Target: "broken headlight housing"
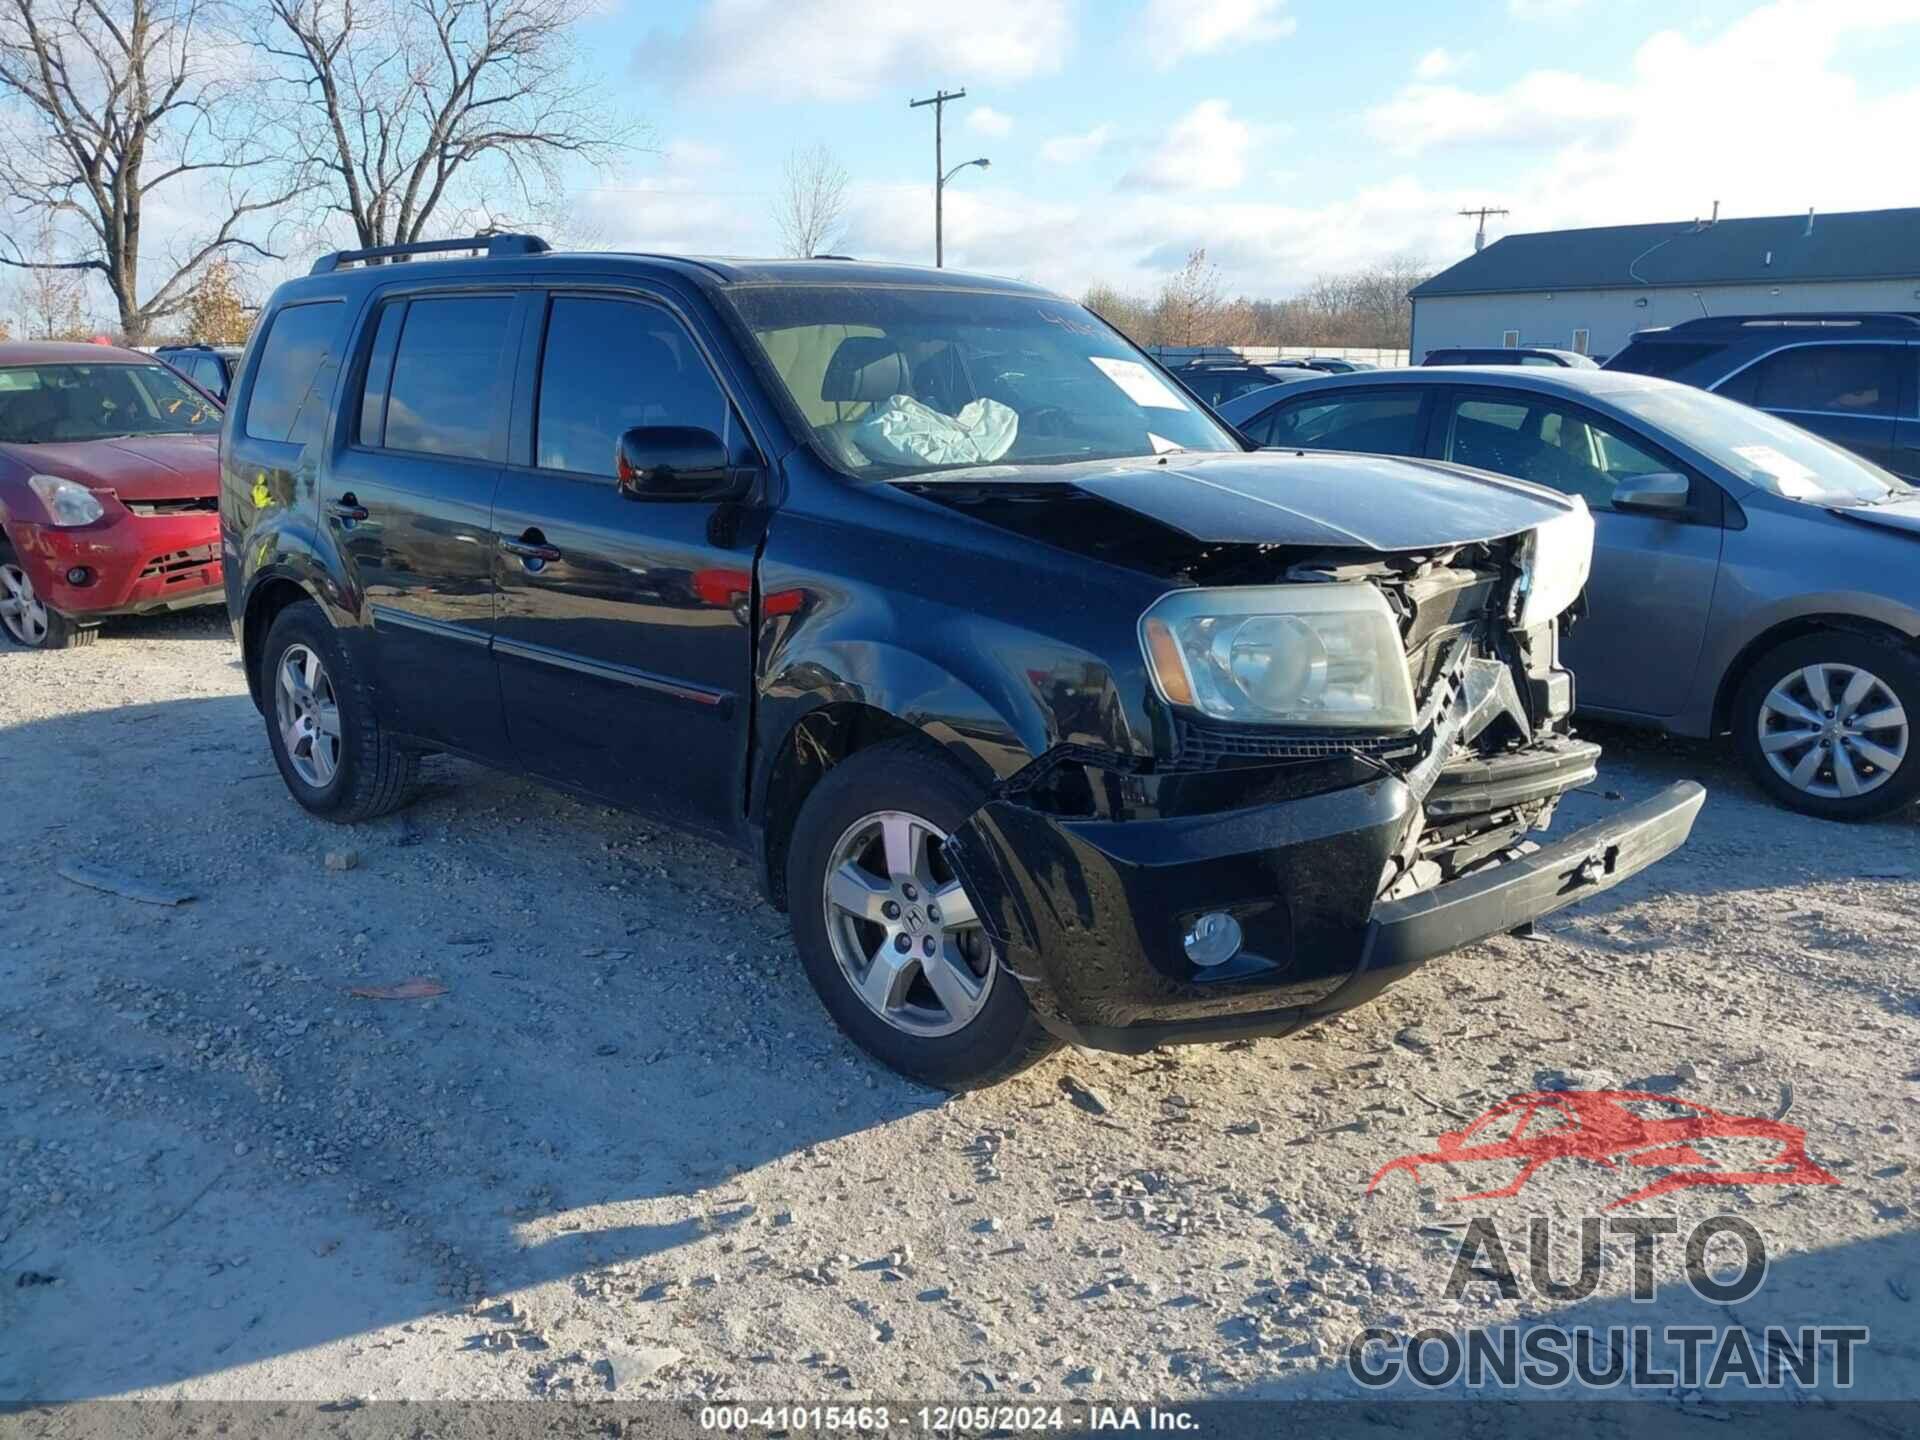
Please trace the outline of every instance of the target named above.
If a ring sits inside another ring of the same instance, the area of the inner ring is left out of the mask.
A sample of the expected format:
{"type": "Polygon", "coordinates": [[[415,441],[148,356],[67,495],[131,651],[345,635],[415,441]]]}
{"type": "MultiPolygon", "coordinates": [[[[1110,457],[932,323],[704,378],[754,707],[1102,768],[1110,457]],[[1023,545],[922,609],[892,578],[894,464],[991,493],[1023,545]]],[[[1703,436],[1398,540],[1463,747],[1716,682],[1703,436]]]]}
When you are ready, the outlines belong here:
{"type": "Polygon", "coordinates": [[[1382,731],[1409,730],[1415,721],[1411,679],[1395,618],[1383,594],[1371,584],[1358,582],[1175,591],[1153,604],[1140,621],[1141,642],[1157,692],[1166,703],[1219,721],[1382,731]]]}
{"type": "Polygon", "coordinates": [[[1526,536],[1521,549],[1520,610],[1517,625],[1528,631],[1559,616],[1578,598],[1589,578],[1595,530],[1593,518],[1582,498],[1573,497],[1575,509],[1534,529],[1526,536]]]}

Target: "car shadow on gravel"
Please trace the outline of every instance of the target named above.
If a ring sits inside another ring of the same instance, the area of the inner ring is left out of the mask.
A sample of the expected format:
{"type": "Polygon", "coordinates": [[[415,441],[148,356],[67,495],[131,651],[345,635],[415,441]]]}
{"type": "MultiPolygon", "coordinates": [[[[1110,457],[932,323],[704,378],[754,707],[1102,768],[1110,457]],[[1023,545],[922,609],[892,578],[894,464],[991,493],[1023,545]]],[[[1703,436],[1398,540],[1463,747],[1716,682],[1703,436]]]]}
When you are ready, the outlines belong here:
{"type": "MultiPolygon", "coordinates": [[[[239,1365],[267,1386],[310,1349],[399,1325],[441,1337],[464,1393],[525,1393],[524,1376],[500,1374],[497,1350],[566,1353],[567,1339],[513,1320],[503,1301],[543,1286],[641,1306],[640,1321],[671,1328],[677,1308],[713,1303],[711,1273],[788,1225],[781,1176],[845,1164],[843,1143],[942,1103],[945,1097],[878,1070],[835,1032],[799,972],[784,919],[758,897],[750,867],[728,850],[462,762],[431,760],[424,794],[407,810],[364,827],[331,827],[301,812],[278,781],[250,701],[230,695],[70,714],[1,730],[0,807],[35,860],[0,877],[0,1030],[16,1034],[0,1078],[15,1184],[0,1189],[0,1332],[33,1339],[0,1356],[0,1400],[99,1397],[217,1377],[239,1365]],[[144,905],[57,878],[64,859],[193,892],[180,907],[144,905]],[[368,999],[351,993],[418,976],[447,987],[436,999],[368,999]],[[20,1265],[58,1282],[15,1287],[20,1265]]],[[[845,1263],[885,1262],[885,1246],[845,1263]]]]}

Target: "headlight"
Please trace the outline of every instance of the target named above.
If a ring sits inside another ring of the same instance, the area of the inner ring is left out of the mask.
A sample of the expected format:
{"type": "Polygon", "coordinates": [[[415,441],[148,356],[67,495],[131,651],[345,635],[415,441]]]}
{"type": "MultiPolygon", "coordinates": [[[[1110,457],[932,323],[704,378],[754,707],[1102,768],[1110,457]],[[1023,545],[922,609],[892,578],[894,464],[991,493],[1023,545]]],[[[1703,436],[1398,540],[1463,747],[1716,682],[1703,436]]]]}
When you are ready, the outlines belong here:
{"type": "Polygon", "coordinates": [[[101,518],[104,512],[98,498],[84,485],[64,477],[36,474],[28,479],[29,488],[39,497],[49,513],[52,525],[64,528],[85,525],[101,518]]]}
{"type": "Polygon", "coordinates": [[[1534,529],[1523,544],[1521,586],[1523,598],[1518,625],[1527,630],[1558,617],[1579,595],[1589,579],[1595,526],[1584,500],[1574,496],[1575,510],[1534,529]]]}
{"type": "Polygon", "coordinates": [[[1163,700],[1221,721],[1386,730],[1410,729],[1414,720],[1411,680],[1395,619],[1382,593],[1368,583],[1309,583],[1283,586],[1178,591],[1160,599],[1141,617],[1141,639],[1155,687],[1163,700]]]}

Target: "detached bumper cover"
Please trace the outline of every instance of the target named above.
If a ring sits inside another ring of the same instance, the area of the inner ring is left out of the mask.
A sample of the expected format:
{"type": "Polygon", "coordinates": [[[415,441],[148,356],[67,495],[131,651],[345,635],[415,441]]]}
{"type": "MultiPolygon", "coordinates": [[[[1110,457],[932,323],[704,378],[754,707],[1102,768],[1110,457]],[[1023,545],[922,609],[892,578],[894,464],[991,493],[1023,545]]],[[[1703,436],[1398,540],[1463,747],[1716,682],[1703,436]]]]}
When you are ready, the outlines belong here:
{"type": "Polygon", "coordinates": [[[92,525],[70,528],[20,524],[14,532],[17,549],[41,600],[66,615],[81,618],[162,610],[218,602],[223,596],[218,516],[209,511],[157,516],[123,514],[92,525]],[[76,567],[89,571],[90,579],[77,586],[65,578],[76,567]]]}
{"type": "Polygon", "coordinates": [[[1282,1034],[1365,1001],[1429,958],[1525,924],[1627,880],[1685,843],[1706,795],[1698,783],[1682,782],[1600,823],[1401,901],[1374,902],[1380,876],[1417,806],[1414,794],[1396,778],[1216,814],[1138,820],[1064,819],[1003,799],[989,802],[956,833],[947,849],[980,903],[982,918],[1046,1026],[1077,1044],[1136,1053],[1164,1044],[1282,1034]],[[1202,971],[1186,959],[1180,938],[1194,918],[1211,909],[1233,913],[1247,938],[1241,953],[1224,965],[1202,971]]]}

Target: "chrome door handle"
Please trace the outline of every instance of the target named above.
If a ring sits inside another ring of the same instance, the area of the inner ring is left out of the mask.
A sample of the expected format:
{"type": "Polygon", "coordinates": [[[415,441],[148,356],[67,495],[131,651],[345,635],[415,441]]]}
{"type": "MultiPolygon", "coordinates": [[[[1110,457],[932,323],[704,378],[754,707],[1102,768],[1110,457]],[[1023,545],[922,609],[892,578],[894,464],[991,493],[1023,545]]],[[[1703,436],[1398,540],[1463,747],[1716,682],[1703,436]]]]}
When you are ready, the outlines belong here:
{"type": "Polygon", "coordinates": [[[532,564],[545,564],[559,561],[563,556],[557,547],[547,544],[538,531],[529,531],[518,540],[501,537],[498,543],[502,550],[532,564]]]}

